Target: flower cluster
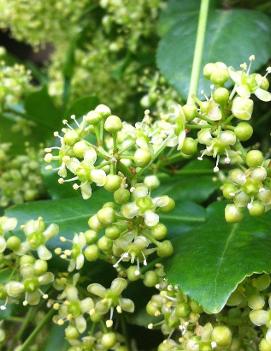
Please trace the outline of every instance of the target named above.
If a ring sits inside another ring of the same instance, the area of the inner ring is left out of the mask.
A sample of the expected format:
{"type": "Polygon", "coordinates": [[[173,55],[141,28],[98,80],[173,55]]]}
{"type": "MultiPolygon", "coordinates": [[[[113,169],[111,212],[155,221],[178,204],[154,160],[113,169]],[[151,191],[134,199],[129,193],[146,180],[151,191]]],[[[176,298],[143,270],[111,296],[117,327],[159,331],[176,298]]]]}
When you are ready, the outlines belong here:
{"type": "Polygon", "coordinates": [[[1,175],[0,180],[0,206],[5,207],[11,204],[18,204],[27,201],[31,201],[37,198],[42,193],[43,189],[42,178],[41,179],[39,159],[40,153],[29,147],[26,148],[26,153],[21,155],[13,156],[11,150],[12,145],[8,143],[2,143],[0,146],[0,171],[1,175]]]}
{"type": "Polygon", "coordinates": [[[31,75],[30,71],[26,69],[23,65],[19,64],[15,64],[12,66],[7,65],[5,61],[1,59],[3,49],[4,48],[0,47],[1,52],[0,55],[0,78],[1,82],[0,97],[0,110],[7,109],[11,105],[18,103],[22,97],[28,92],[32,90],[33,88],[31,84],[31,75]]]}
{"type": "Polygon", "coordinates": [[[0,217],[0,234],[1,270],[7,270],[9,274],[5,283],[1,283],[0,290],[0,299],[4,300],[4,304],[0,307],[1,310],[5,310],[8,303],[20,302],[23,297],[23,305],[35,305],[39,304],[41,297],[47,300],[48,296],[42,289],[43,286],[45,289],[54,281],[54,274],[48,271],[48,266],[47,261],[51,259],[52,255],[46,246],[47,241],[58,234],[58,226],[55,224],[48,225],[47,229],[42,217],[35,220],[31,220],[22,225],[21,228],[25,237],[24,241],[12,232],[17,228],[17,222],[16,218],[0,217]]]}

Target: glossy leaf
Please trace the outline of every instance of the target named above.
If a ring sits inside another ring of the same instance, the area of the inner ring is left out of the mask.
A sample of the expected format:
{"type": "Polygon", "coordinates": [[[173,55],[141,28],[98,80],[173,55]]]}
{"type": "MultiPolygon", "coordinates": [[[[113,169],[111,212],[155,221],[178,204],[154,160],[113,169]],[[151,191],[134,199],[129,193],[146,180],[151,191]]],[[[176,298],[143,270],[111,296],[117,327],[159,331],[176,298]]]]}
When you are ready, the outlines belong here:
{"type": "Polygon", "coordinates": [[[68,349],[68,344],[65,339],[64,327],[62,327],[57,325],[53,325],[50,330],[49,333],[48,337],[45,339],[47,340],[44,347],[43,346],[42,351],[50,351],[55,350],[60,351],[64,351],[68,349]]]}
{"type": "Polygon", "coordinates": [[[174,178],[170,177],[166,178],[162,181],[162,185],[157,189],[156,193],[160,195],[168,195],[174,198],[176,202],[188,200],[193,201],[200,203],[207,200],[214,192],[219,186],[219,184],[213,180],[213,163],[206,159],[202,161],[195,160],[189,163],[184,167],[180,170],[178,174],[174,175],[174,178]]]}
{"type": "MultiPolygon", "coordinates": [[[[257,60],[253,63],[252,70],[257,70],[268,61],[271,55],[271,47],[270,43],[271,31],[271,19],[264,14],[253,10],[235,9],[233,10],[222,10],[210,11],[207,27],[203,58],[203,65],[210,62],[222,61],[228,65],[238,68],[241,62],[247,62],[250,55],[254,54],[257,60]]],[[[197,26],[198,16],[193,13],[182,14],[180,11],[180,18],[167,33],[160,42],[157,55],[157,60],[158,66],[162,73],[184,98],[187,97],[189,86],[197,26]]],[[[203,90],[208,94],[210,90],[210,83],[201,76],[198,92],[203,90]]]]}
{"type": "Polygon", "coordinates": [[[230,295],[244,278],[254,273],[271,272],[271,234],[270,230],[271,220],[271,214],[269,211],[264,217],[255,218],[248,216],[239,224],[228,224],[223,220],[225,203],[215,203],[207,209],[207,221],[174,239],[175,254],[167,261],[166,266],[167,277],[172,284],[176,284],[180,286],[184,292],[199,302],[207,312],[216,313],[222,309],[230,295]]]}

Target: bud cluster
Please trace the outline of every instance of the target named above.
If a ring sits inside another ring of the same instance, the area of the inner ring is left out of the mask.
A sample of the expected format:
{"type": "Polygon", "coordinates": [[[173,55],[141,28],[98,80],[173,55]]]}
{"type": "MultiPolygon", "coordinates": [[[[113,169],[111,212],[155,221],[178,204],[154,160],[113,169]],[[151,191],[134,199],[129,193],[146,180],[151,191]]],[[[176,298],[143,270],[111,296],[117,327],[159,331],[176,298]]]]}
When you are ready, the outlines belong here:
{"type": "Polygon", "coordinates": [[[39,161],[40,153],[31,148],[27,147],[24,154],[15,156],[11,155],[11,149],[12,145],[8,143],[2,143],[0,146],[0,171],[1,175],[0,180],[0,206],[5,207],[11,204],[19,204],[28,201],[32,201],[39,197],[43,190],[42,178],[40,172],[40,165],[39,161]]]}
{"type": "Polygon", "coordinates": [[[0,307],[3,311],[8,303],[20,302],[24,296],[23,305],[37,305],[40,301],[41,297],[47,299],[49,296],[40,289],[44,286],[47,290],[48,285],[52,283],[54,279],[53,273],[49,272],[47,261],[51,259],[52,255],[46,246],[47,241],[59,233],[57,224],[51,224],[46,228],[44,221],[40,218],[26,222],[21,228],[25,236],[24,241],[12,233],[17,228],[17,220],[14,218],[4,217],[0,217],[0,248],[1,262],[0,264],[1,270],[11,270],[7,282],[0,284],[0,299],[4,300],[4,304],[0,307]]]}

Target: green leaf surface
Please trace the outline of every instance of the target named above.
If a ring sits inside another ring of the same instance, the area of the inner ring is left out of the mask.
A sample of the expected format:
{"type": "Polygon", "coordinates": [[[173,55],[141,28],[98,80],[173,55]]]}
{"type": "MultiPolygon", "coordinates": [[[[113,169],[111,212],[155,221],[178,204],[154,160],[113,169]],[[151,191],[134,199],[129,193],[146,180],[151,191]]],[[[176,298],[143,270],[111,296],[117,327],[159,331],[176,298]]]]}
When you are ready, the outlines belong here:
{"type": "Polygon", "coordinates": [[[99,101],[97,97],[93,96],[85,96],[74,101],[69,108],[66,114],[67,117],[71,117],[69,116],[74,115],[77,117],[80,117],[87,113],[88,112],[93,109],[98,105],[99,101]]]}
{"type": "Polygon", "coordinates": [[[42,351],[64,351],[68,349],[68,345],[65,339],[64,327],[53,325],[46,340],[47,340],[44,347],[43,346],[42,351]]]}
{"type": "MultiPolygon", "coordinates": [[[[271,21],[269,17],[262,13],[253,10],[236,9],[232,10],[220,10],[210,11],[207,27],[203,58],[203,65],[209,62],[221,61],[236,68],[243,62],[248,61],[249,56],[253,54],[256,56],[256,60],[253,64],[252,70],[257,70],[268,61],[271,55],[271,21]]],[[[183,97],[187,97],[188,93],[197,27],[198,16],[192,13],[183,14],[181,11],[178,16],[176,13],[174,18],[180,16],[178,20],[160,41],[157,56],[157,60],[158,66],[162,73],[183,97]]],[[[210,90],[210,83],[202,77],[200,79],[198,92],[203,90],[208,94],[210,90]]]]}
{"type": "Polygon", "coordinates": [[[214,192],[218,188],[219,184],[213,180],[213,165],[211,161],[206,159],[201,161],[196,160],[192,161],[180,170],[178,174],[174,175],[174,178],[170,177],[163,180],[161,186],[157,189],[156,194],[159,195],[168,195],[172,197],[177,203],[181,201],[187,201],[185,200],[193,201],[199,203],[206,201],[214,192]]]}
{"type": "Polygon", "coordinates": [[[230,295],[244,278],[254,273],[271,272],[271,212],[259,218],[255,218],[248,216],[240,223],[236,224],[229,224],[224,221],[224,203],[214,203],[207,210],[207,221],[198,227],[193,228],[189,231],[174,239],[175,254],[167,261],[165,266],[168,280],[173,284],[178,284],[186,294],[198,301],[208,313],[217,313],[222,309],[230,295]]]}
{"type": "Polygon", "coordinates": [[[44,134],[44,138],[48,137],[54,131],[58,129],[61,124],[62,117],[62,113],[55,105],[52,99],[48,94],[46,86],[43,86],[42,88],[28,95],[25,101],[25,108],[28,119],[34,122],[43,130],[44,134]]]}

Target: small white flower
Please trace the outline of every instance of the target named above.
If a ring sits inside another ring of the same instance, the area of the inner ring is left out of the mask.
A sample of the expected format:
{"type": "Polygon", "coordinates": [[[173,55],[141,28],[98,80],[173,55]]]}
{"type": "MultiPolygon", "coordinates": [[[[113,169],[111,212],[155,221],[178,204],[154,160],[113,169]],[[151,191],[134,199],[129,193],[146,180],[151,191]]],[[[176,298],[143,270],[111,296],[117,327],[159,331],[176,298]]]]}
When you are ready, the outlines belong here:
{"type": "Polygon", "coordinates": [[[147,210],[144,214],[144,221],[145,223],[148,227],[152,227],[158,224],[159,222],[159,215],[150,210],[147,210]]]}
{"type": "Polygon", "coordinates": [[[92,169],[91,172],[91,178],[94,183],[96,183],[97,186],[103,186],[105,184],[106,180],[106,174],[103,170],[99,169],[92,169]]]}

